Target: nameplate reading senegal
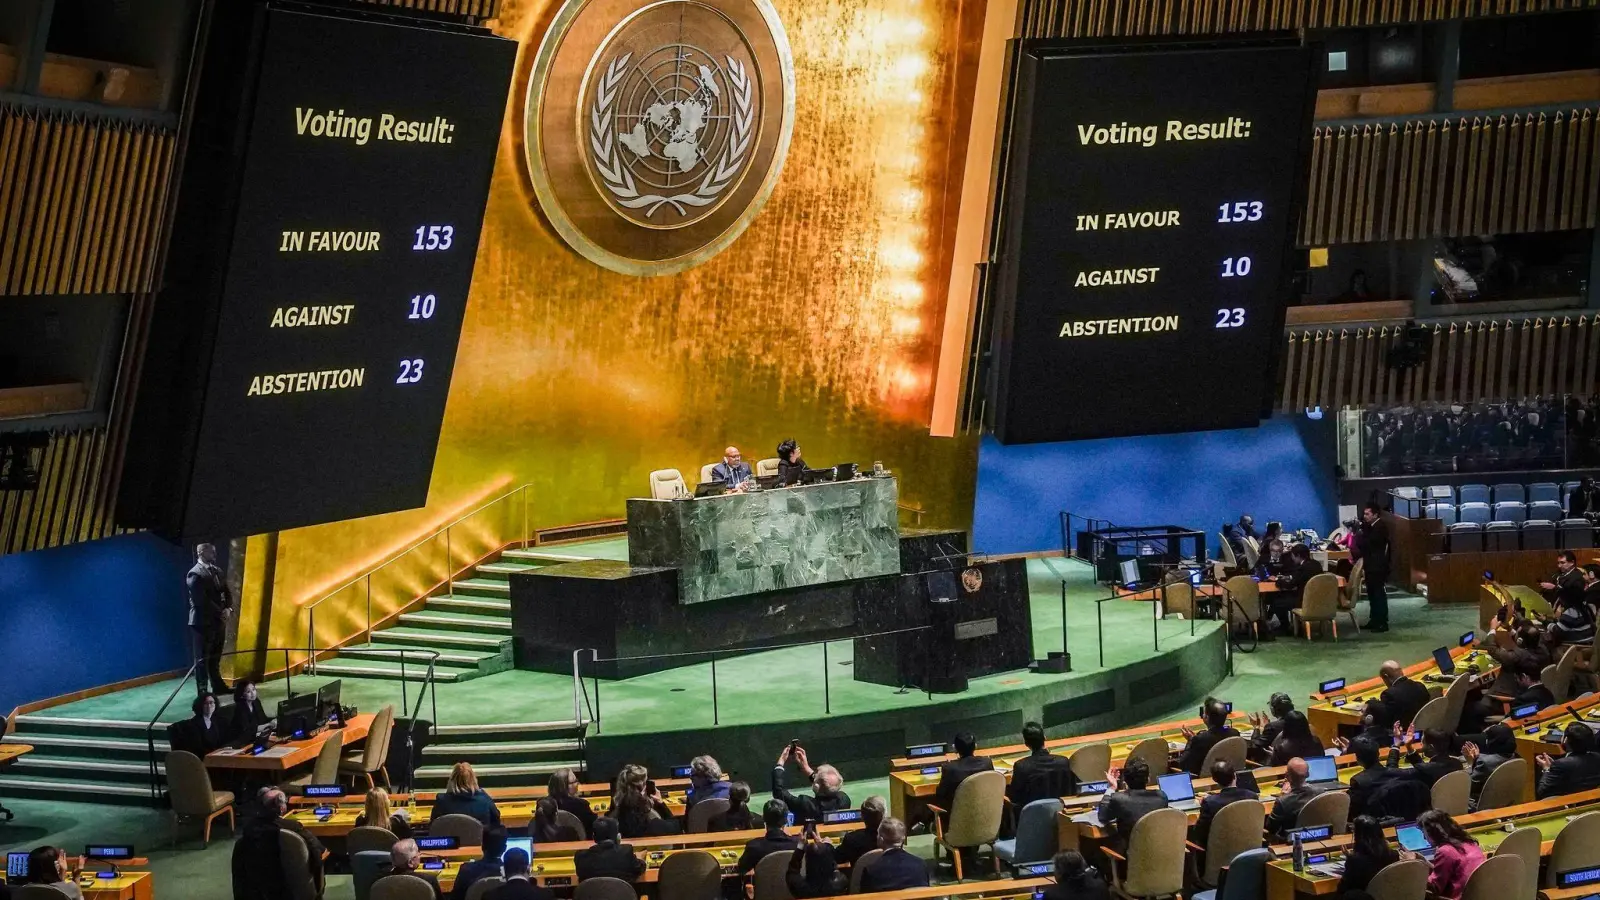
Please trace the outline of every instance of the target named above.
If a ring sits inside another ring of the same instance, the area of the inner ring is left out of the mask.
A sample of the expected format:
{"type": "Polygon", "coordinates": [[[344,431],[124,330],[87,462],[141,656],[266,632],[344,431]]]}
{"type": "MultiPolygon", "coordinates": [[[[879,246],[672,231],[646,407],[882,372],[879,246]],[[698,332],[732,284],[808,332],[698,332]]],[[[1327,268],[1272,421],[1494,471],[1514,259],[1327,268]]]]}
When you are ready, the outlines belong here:
{"type": "Polygon", "coordinates": [[[365,368],[351,368],[254,376],[246,396],[262,396],[280,394],[358,388],[363,385],[365,368]]]}

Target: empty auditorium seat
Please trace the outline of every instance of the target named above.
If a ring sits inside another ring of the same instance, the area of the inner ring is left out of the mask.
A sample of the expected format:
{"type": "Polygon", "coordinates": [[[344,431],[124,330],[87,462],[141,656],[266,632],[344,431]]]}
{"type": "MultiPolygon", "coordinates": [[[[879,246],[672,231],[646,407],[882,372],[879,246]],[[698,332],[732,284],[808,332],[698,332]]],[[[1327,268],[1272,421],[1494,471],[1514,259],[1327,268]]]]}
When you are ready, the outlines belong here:
{"type": "Polygon", "coordinates": [[[1497,504],[1505,502],[1511,502],[1526,503],[1525,489],[1522,484],[1503,483],[1494,485],[1492,489],[1493,501],[1497,504]]]}
{"type": "Polygon", "coordinates": [[[1457,522],[1456,508],[1448,502],[1434,501],[1427,505],[1426,517],[1439,519],[1446,527],[1457,522]]]}
{"type": "Polygon", "coordinates": [[[1487,524],[1493,518],[1489,505],[1485,502],[1463,502],[1457,508],[1458,522],[1473,523],[1481,525],[1487,524]]]}
{"type": "Polygon", "coordinates": [[[1562,483],[1560,501],[1564,510],[1570,506],[1569,500],[1570,496],[1579,486],[1581,482],[1573,481],[1562,483]]]}
{"type": "Polygon", "coordinates": [[[1594,527],[1584,518],[1560,520],[1558,527],[1561,547],[1565,549],[1587,549],[1595,546],[1594,535],[1594,527]]]}
{"type": "Polygon", "coordinates": [[[1561,520],[1564,516],[1562,508],[1554,500],[1543,500],[1529,503],[1526,517],[1528,521],[1545,521],[1553,523],[1561,520]]]}
{"type": "Polygon", "coordinates": [[[1494,504],[1494,521],[1520,524],[1527,519],[1527,509],[1521,502],[1511,501],[1501,501],[1494,504]]]}
{"type": "Polygon", "coordinates": [[[1448,527],[1449,552],[1482,552],[1484,548],[1484,526],[1476,522],[1459,522],[1448,527]]]}
{"type": "Polygon", "coordinates": [[[1522,549],[1529,550],[1554,550],[1557,546],[1556,526],[1553,522],[1546,520],[1527,521],[1522,527],[1522,549]]]}
{"type": "Polygon", "coordinates": [[[1426,496],[1430,499],[1454,502],[1454,489],[1448,485],[1431,485],[1426,490],[1426,496]]]}
{"type": "Polygon", "coordinates": [[[1483,484],[1466,484],[1459,487],[1457,493],[1458,504],[1477,503],[1489,504],[1490,499],[1490,490],[1488,486],[1483,484]]]}
{"type": "Polygon", "coordinates": [[[1527,502],[1531,504],[1544,501],[1559,502],[1559,485],[1549,482],[1540,482],[1527,485],[1527,502]]]}
{"type": "Polygon", "coordinates": [[[1520,523],[1508,521],[1494,521],[1485,526],[1485,549],[1489,551],[1510,551],[1519,549],[1519,531],[1520,523]]]}
{"type": "Polygon", "coordinates": [[[1417,499],[1421,497],[1421,493],[1419,488],[1412,486],[1400,487],[1393,488],[1391,492],[1394,496],[1407,499],[1417,499]]]}

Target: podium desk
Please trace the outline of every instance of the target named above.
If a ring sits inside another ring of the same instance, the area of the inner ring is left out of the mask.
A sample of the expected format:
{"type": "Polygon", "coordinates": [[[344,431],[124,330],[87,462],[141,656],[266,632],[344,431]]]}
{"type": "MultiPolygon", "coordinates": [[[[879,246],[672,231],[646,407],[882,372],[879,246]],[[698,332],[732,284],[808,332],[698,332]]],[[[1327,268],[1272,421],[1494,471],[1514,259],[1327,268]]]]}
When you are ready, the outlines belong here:
{"type": "Polygon", "coordinates": [[[892,477],[859,477],[853,480],[677,500],[631,499],[627,501],[629,563],[634,566],[678,569],[678,603],[688,604],[771,591],[896,574],[901,571],[896,480],[892,477]]]}
{"type": "Polygon", "coordinates": [[[315,761],[325,740],[341,740],[345,746],[365,739],[375,718],[375,714],[365,713],[351,718],[342,729],[326,728],[311,737],[274,743],[260,754],[252,755],[247,748],[226,747],[207,754],[203,763],[209,769],[226,769],[283,772],[295,766],[315,761]]]}
{"type": "Polygon", "coordinates": [[[82,880],[78,882],[85,900],[153,900],[153,875],[149,872],[123,872],[113,879],[97,879],[92,887],[82,880]]]}

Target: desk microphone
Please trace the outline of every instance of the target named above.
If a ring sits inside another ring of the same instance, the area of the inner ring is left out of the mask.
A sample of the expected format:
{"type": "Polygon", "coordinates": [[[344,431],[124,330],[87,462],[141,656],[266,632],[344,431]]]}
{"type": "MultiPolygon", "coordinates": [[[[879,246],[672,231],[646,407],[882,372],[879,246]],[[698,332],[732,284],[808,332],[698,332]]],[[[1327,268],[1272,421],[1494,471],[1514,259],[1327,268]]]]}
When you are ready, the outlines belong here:
{"type": "Polygon", "coordinates": [[[101,863],[103,863],[110,866],[113,877],[120,877],[121,873],[120,868],[115,861],[99,857],[89,856],[82,857],[85,862],[92,860],[101,863]]]}

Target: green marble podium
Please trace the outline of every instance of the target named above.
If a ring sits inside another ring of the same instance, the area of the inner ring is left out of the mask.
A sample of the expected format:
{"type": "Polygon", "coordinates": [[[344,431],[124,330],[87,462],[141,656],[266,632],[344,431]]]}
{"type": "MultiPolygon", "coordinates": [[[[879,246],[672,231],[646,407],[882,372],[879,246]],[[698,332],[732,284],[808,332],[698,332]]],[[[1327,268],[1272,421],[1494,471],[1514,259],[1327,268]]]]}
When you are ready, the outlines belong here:
{"type": "Polygon", "coordinates": [[[896,481],[892,476],[682,500],[628,499],[627,504],[629,561],[633,566],[668,567],[679,569],[679,603],[688,604],[782,589],[896,574],[900,569],[896,481]]]}

